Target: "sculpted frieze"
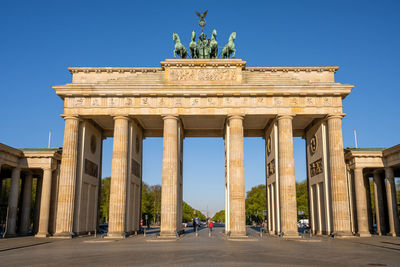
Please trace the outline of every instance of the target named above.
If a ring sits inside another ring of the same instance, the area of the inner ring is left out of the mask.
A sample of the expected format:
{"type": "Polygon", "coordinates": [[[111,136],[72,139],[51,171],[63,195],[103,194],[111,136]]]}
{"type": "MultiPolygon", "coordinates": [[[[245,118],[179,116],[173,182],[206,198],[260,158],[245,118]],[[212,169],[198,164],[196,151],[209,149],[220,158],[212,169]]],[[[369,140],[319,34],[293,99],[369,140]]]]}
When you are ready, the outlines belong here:
{"type": "Polygon", "coordinates": [[[238,74],[236,68],[222,68],[218,69],[212,68],[173,68],[169,70],[168,80],[171,81],[234,81],[238,80],[238,74]]]}
{"type": "Polygon", "coordinates": [[[340,114],[341,106],[334,106],[337,100],[327,97],[293,97],[273,96],[269,97],[253,96],[159,96],[134,96],[124,97],[71,97],[67,103],[66,107],[75,108],[135,108],[139,107],[152,108],[169,108],[180,107],[184,108],[203,107],[219,107],[223,108],[240,107],[246,107],[250,108],[255,107],[297,107],[306,106],[314,107],[318,106],[325,107],[332,107],[332,110],[337,110],[340,114]]]}

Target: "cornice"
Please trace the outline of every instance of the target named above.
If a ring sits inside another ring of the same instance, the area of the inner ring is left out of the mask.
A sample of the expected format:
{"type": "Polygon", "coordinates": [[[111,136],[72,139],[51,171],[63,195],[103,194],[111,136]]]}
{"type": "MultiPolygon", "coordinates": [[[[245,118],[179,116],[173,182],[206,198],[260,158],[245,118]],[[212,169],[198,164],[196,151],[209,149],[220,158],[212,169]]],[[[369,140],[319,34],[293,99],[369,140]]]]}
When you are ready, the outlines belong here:
{"type": "Polygon", "coordinates": [[[189,59],[164,59],[166,60],[161,62],[161,66],[164,68],[173,67],[237,67],[244,68],[247,62],[240,59],[195,59],[197,60],[189,59]]]}
{"type": "Polygon", "coordinates": [[[145,72],[143,73],[150,72],[158,72],[163,70],[162,68],[158,67],[69,67],[68,70],[69,70],[71,74],[80,73],[124,73],[129,72],[127,73],[145,72]]]}
{"type": "Polygon", "coordinates": [[[340,68],[337,66],[316,66],[306,67],[302,66],[296,67],[289,66],[287,67],[246,67],[244,71],[255,72],[327,72],[325,71],[336,73],[336,71],[340,68]]]}
{"type": "Polygon", "coordinates": [[[246,67],[246,61],[231,59],[229,60],[201,60],[197,61],[189,60],[167,60],[161,62],[161,67],[69,67],[68,69],[71,74],[80,73],[127,73],[144,72],[142,73],[151,72],[159,72],[164,71],[165,67],[237,67],[242,67],[244,72],[326,72],[326,71],[335,73],[340,68],[337,66],[316,66],[306,67],[302,66],[294,67],[290,66],[284,67],[277,66],[273,67],[246,67]]]}

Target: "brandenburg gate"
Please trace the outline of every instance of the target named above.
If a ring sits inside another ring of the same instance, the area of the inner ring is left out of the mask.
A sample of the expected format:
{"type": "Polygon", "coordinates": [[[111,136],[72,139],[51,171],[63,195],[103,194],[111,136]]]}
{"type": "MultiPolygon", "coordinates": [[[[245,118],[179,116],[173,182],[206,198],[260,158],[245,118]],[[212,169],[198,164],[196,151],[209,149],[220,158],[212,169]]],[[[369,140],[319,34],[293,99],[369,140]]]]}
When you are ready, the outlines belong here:
{"type": "Polygon", "coordinates": [[[95,231],[98,211],[98,194],[102,155],[102,140],[107,137],[113,137],[109,225],[108,237],[123,237],[138,230],[140,218],[140,193],[142,174],[142,142],[145,137],[163,137],[161,230],[160,237],[174,237],[182,231],[182,194],[183,138],[188,137],[222,137],[225,141],[225,179],[226,233],[233,237],[242,237],[246,235],[245,220],[245,187],[243,137],[265,137],[268,228],[270,233],[287,237],[298,237],[293,146],[293,137],[303,137],[306,141],[308,177],[310,192],[310,207],[320,210],[313,215],[320,224],[316,226],[323,234],[352,235],[342,136],[342,101],[350,92],[353,86],[336,83],[334,77],[338,67],[249,67],[242,59],[223,59],[167,59],[161,62],[161,67],[74,67],[69,69],[73,76],[72,83],[52,87],[64,101],[64,111],[65,127],[56,216],[55,236],[71,236],[95,231]]]}

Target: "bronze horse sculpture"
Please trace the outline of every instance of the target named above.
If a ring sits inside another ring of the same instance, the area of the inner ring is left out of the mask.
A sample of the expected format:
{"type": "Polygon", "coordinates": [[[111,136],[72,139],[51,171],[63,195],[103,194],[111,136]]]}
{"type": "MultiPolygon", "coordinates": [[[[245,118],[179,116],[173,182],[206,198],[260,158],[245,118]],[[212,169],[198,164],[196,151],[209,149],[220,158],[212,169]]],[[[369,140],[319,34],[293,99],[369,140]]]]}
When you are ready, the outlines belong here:
{"type": "Polygon", "coordinates": [[[235,56],[235,52],[236,52],[234,41],[236,38],[236,32],[234,32],[230,35],[229,39],[228,44],[227,44],[223,47],[222,54],[222,58],[230,58],[230,57],[232,53],[232,58],[236,57],[235,56]]]}
{"type": "Polygon", "coordinates": [[[175,59],[177,54],[178,55],[182,58],[186,58],[188,54],[186,49],[181,42],[179,37],[177,33],[173,33],[173,39],[175,42],[174,53],[174,57],[175,59]]]}

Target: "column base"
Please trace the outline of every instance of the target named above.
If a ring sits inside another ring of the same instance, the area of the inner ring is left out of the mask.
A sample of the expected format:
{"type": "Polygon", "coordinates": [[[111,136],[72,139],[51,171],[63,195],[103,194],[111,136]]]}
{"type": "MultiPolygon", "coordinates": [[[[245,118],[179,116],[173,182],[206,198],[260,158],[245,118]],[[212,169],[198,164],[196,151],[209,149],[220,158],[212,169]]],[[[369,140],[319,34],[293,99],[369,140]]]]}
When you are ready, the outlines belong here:
{"type": "Polygon", "coordinates": [[[160,232],[160,235],[156,237],[162,239],[177,239],[178,237],[176,232],[172,231],[162,231],[164,232],[160,232]]]}
{"type": "Polygon", "coordinates": [[[347,232],[341,231],[339,232],[335,232],[331,234],[332,237],[341,238],[350,238],[355,237],[352,232],[347,232]]]}
{"type": "Polygon", "coordinates": [[[371,234],[368,232],[359,232],[361,233],[357,233],[356,236],[361,237],[371,237],[371,234]]]}
{"type": "Polygon", "coordinates": [[[52,237],[53,238],[68,239],[72,239],[72,238],[74,235],[72,233],[68,232],[63,232],[59,233],[55,233],[52,237]]]}
{"type": "Polygon", "coordinates": [[[103,238],[117,239],[121,239],[126,238],[127,234],[124,232],[120,233],[122,232],[115,232],[113,233],[107,233],[107,235],[103,238]]]}
{"type": "Polygon", "coordinates": [[[50,234],[48,233],[37,233],[35,236],[35,237],[40,238],[45,238],[50,237],[50,234]]]}
{"type": "Polygon", "coordinates": [[[285,239],[294,239],[301,238],[301,237],[298,232],[289,232],[285,233],[280,233],[284,235],[280,236],[285,239]]]}
{"type": "Polygon", "coordinates": [[[387,234],[388,236],[397,237],[397,234],[395,233],[389,233],[387,234]]]}
{"type": "Polygon", "coordinates": [[[18,235],[15,233],[6,233],[2,236],[5,238],[10,238],[15,237],[18,235]]]}
{"type": "Polygon", "coordinates": [[[233,237],[233,239],[248,238],[246,231],[242,232],[231,232],[229,236],[228,237],[232,239],[233,237]]]}

